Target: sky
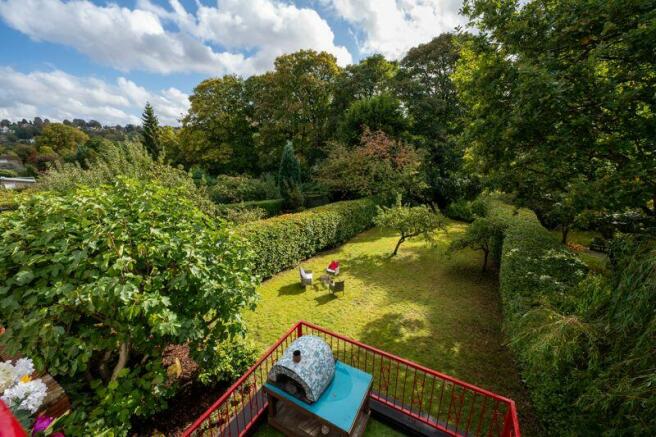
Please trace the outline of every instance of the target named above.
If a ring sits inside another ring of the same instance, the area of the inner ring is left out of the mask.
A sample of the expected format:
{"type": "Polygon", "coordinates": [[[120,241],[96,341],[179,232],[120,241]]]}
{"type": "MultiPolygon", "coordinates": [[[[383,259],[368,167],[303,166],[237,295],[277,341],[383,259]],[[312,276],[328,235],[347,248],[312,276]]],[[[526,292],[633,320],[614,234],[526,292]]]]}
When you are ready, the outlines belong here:
{"type": "Polygon", "coordinates": [[[334,55],[339,65],[346,66],[372,54],[380,53],[391,59],[401,59],[408,49],[465,24],[465,19],[458,14],[462,0],[81,0],[0,0],[0,119],[18,120],[38,116],[55,121],[77,118],[97,120],[104,124],[137,124],[145,103],[150,101],[163,124],[176,125],[188,107],[188,98],[197,84],[210,77],[235,74],[245,77],[270,70],[277,56],[303,49],[326,51],[334,55]]]}

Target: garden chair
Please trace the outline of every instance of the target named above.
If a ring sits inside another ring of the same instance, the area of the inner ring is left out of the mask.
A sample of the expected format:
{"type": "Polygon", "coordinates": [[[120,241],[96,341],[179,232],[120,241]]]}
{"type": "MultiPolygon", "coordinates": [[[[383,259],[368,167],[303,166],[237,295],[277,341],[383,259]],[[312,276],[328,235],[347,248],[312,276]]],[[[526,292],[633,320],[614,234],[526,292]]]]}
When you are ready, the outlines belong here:
{"type": "Polygon", "coordinates": [[[332,274],[336,276],[339,274],[340,269],[340,265],[339,261],[337,261],[333,260],[329,265],[327,269],[326,270],[327,273],[332,274]]]}
{"type": "Polygon", "coordinates": [[[308,285],[312,285],[313,276],[311,271],[306,271],[301,267],[299,268],[300,276],[301,286],[305,288],[308,285]]]}
{"type": "Polygon", "coordinates": [[[345,281],[339,281],[337,282],[333,282],[329,285],[330,291],[334,294],[339,291],[344,292],[345,290],[345,281]]]}

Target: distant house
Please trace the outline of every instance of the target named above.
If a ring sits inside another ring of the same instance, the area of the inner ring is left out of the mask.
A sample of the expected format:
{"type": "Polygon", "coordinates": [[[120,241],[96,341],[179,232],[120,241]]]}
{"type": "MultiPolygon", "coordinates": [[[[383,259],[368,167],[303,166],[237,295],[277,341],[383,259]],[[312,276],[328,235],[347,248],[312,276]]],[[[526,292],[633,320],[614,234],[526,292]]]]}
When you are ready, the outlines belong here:
{"type": "Polygon", "coordinates": [[[25,188],[30,186],[36,182],[35,178],[31,177],[0,177],[0,184],[3,188],[8,189],[18,189],[25,188]]]}

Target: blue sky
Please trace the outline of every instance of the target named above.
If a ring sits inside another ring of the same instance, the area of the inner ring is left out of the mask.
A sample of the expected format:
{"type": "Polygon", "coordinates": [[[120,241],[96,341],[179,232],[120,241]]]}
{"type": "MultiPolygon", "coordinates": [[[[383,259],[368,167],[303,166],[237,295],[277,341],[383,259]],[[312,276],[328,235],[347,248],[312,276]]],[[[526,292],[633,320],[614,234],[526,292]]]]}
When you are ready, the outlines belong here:
{"type": "Polygon", "coordinates": [[[95,119],[107,124],[136,122],[145,102],[150,100],[164,123],[174,124],[186,110],[188,96],[196,85],[205,78],[226,74],[253,75],[270,69],[276,56],[302,49],[322,50],[333,53],[342,67],[376,52],[397,60],[410,48],[465,22],[458,14],[461,0],[120,0],[110,2],[101,0],[0,0],[0,118],[18,119],[44,116],[54,120],[69,118],[95,119]]]}

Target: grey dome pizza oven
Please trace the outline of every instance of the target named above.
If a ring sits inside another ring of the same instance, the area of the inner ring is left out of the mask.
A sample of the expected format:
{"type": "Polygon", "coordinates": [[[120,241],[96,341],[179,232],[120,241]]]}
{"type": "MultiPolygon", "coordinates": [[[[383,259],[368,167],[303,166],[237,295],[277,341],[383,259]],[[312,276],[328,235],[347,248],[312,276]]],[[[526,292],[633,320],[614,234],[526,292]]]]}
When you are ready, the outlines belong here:
{"type": "Polygon", "coordinates": [[[316,336],[307,335],[300,337],[294,341],[284,353],[282,358],[278,360],[271,369],[268,375],[268,382],[295,397],[307,403],[314,403],[319,399],[324,391],[332,381],[335,374],[335,359],[329,345],[322,339],[316,336]]]}

